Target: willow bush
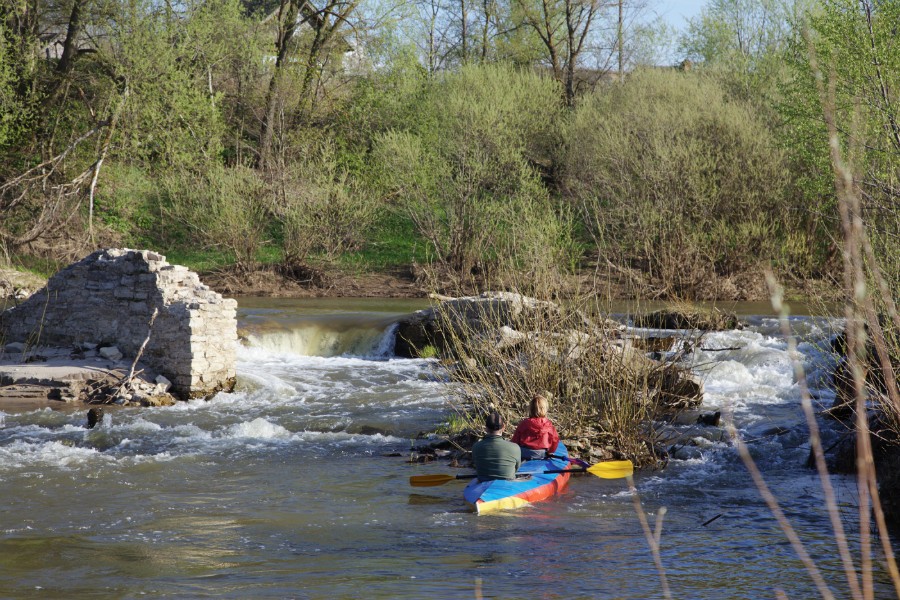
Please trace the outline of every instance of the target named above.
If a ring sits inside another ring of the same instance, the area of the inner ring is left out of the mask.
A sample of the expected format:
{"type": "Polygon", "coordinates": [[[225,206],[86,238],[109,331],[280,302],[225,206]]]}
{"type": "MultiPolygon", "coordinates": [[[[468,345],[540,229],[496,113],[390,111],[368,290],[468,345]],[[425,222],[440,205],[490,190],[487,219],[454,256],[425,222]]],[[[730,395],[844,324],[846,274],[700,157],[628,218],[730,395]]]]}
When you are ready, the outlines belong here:
{"type": "Polygon", "coordinates": [[[430,82],[414,116],[405,128],[388,131],[376,138],[375,157],[384,194],[396,208],[409,214],[423,239],[427,240],[434,259],[464,281],[474,272],[495,272],[513,264],[527,263],[536,269],[553,268],[570,260],[571,238],[540,179],[540,172],[550,164],[552,146],[556,137],[555,129],[562,111],[557,84],[534,74],[499,65],[470,66],[430,82]]]}
{"type": "Polygon", "coordinates": [[[755,266],[760,261],[780,258],[784,249],[779,245],[794,221],[784,202],[788,176],[784,161],[769,130],[746,105],[728,100],[720,86],[710,79],[688,72],[649,70],[637,72],[620,85],[612,85],[584,98],[566,127],[562,164],[565,188],[580,208],[586,228],[597,244],[602,258],[620,266],[640,269],[662,296],[699,296],[715,275],[728,276],[755,266]]]}
{"type": "Polygon", "coordinates": [[[270,201],[268,187],[258,173],[246,167],[225,167],[213,166],[202,172],[186,171],[172,171],[160,180],[162,214],[183,228],[189,239],[184,241],[191,249],[206,248],[215,248],[233,256],[237,268],[248,268],[254,265],[258,251],[268,231],[270,218],[270,201]]]}
{"type": "MultiPolygon", "coordinates": [[[[550,415],[562,438],[569,441],[573,453],[599,458],[629,458],[639,465],[655,464],[661,458],[654,444],[653,419],[699,403],[698,389],[685,371],[675,364],[652,361],[620,337],[618,324],[605,319],[595,296],[584,296],[562,304],[519,297],[461,305],[448,301],[438,307],[438,319],[444,336],[439,352],[450,361],[449,376],[454,389],[457,427],[474,436],[481,435],[484,414],[497,409],[511,425],[528,415],[528,401],[536,392],[550,396],[550,415]],[[521,310],[514,307],[520,302],[529,307],[521,310]]],[[[552,282],[544,289],[551,296],[552,282]]]]}
{"type": "Polygon", "coordinates": [[[288,162],[279,171],[273,185],[273,216],[281,224],[284,260],[288,264],[306,263],[311,255],[320,255],[331,261],[344,253],[358,249],[365,242],[365,235],[380,214],[380,208],[372,195],[340,161],[334,141],[327,139],[298,140],[291,150],[288,162]]]}

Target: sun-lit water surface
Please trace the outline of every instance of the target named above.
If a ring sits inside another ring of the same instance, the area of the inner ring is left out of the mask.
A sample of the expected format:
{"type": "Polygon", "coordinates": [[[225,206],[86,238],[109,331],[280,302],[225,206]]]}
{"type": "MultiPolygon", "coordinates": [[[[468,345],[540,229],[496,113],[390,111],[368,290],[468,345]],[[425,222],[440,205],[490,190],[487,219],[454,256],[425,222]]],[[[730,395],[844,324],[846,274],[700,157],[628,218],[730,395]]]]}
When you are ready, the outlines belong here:
{"type": "MultiPolygon", "coordinates": [[[[253,346],[239,348],[238,391],[167,408],[110,410],[101,427],[88,431],[83,409],[3,410],[0,422],[0,598],[135,598],[144,596],[190,598],[477,598],[662,598],[661,583],[624,481],[579,476],[559,498],[511,513],[478,517],[464,509],[461,483],[435,488],[409,488],[408,475],[448,471],[446,465],[411,466],[405,460],[415,435],[447,419],[446,384],[435,362],[391,358],[387,335],[396,316],[421,307],[421,302],[241,301],[240,327],[253,346]]],[[[635,479],[643,509],[654,524],[663,507],[662,562],[674,598],[771,598],[778,588],[794,599],[818,596],[812,582],[754,487],[731,444],[709,435],[680,450],[665,471],[640,473],[635,479]]],[[[838,597],[848,594],[815,473],[803,467],[809,448],[790,356],[773,317],[752,317],[748,329],[707,335],[691,359],[706,381],[706,407],[730,411],[783,508],[838,597]]],[[[819,403],[829,405],[833,396],[824,387],[832,361],[819,347],[831,337],[835,324],[825,319],[794,317],[793,324],[804,340],[798,349],[819,403]]],[[[833,478],[851,541],[855,544],[856,495],[852,478],[833,478]]],[[[891,594],[880,561],[875,561],[878,590],[891,594]]],[[[826,442],[839,433],[826,427],[826,442]]]]}

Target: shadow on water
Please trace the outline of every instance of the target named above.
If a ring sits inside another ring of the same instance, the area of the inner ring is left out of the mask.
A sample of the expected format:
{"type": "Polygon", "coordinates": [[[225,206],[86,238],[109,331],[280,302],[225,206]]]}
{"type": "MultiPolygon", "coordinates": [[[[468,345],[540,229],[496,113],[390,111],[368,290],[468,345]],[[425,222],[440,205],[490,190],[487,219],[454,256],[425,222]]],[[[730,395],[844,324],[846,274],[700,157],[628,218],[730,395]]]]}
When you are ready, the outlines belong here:
{"type": "Polygon", "coordinates": [[[447,505],[447,498],[435,496],[414,493],[408,495],[408,504],[420,506],[425,505],[447,505]]]}

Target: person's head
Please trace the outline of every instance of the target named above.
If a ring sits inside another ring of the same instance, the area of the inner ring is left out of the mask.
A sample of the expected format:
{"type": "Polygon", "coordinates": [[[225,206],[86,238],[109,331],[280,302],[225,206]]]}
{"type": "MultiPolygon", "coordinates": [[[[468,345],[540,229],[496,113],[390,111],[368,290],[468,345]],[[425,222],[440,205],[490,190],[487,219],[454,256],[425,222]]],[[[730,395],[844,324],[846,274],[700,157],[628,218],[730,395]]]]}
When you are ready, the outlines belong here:
{"type": "Polygon", "coordinates": [[[502,431],[504,427],[504,422],[502,417],[499,412],[493,411],[485,416],[485,427],[488,433],[496,434],[502,431]]]}
{"type": "Polygon", "coordinates": [[[535,418],[546,418],[548,411],[548,401],[546,397],[540,394],[535,394],[531,400],[529,410],[530,417],[535,418]]]}

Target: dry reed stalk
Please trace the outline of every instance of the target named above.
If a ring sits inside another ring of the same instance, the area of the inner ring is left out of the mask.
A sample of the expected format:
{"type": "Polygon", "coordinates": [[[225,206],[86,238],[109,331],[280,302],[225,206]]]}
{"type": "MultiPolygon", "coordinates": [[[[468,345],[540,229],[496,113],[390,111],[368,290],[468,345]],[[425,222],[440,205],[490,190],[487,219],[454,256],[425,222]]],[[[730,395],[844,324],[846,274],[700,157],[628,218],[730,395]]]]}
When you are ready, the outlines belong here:
{"type": "Polygon", "coordinates": [[[633,476],[627,476],[626,480],[631,493],[636,513],[651,551],[657,571],[659,575],[663,594],[666,599],[672,599],[671,591],[669,587],[665,570],[662,561],[660,550],[660,544],[662,525],[662,521],[665,514],[665,507],[661,508],[657,515],[656,527],[656,531],[651,531],[648,519],[642,507],[639,494],[634,484],[633,476]]]}
{"type": "MultiPolygon", "coordinates": [[[[848,361],[853,375],[856,404],[857,465],[858,481],[863,593],[866,599],[874,597],[871,558],[870,520],[873,512],[894,588],[900,598],[900,578],[879,498],[868,420],[866,382],[864,367],[867,363],[866,326],[874,333],[876,349],[887,380],[894,378],[884,337],[867,285],[866,256],[871,260],[871,267],[877,270],[877,261],[872,250],[866,251],[868,243],[857,186],[850,166],[844,159],[838,134],[835,85],[836,77],[833,71],[826,91],[813,46],[809,42],[810,64],[815,76],[827,132],[843,235],[844,282],[846,297],[845,315],[848,344],[848,361]]],[[[880,404],[895,421],[900,405],[895,380],[888,384],[888,402],[880,404]]],[[[888,305],[894,307],[889,292],[886,296],[888,305]]],[[[883,292],[887,285],[878,286],[883,292]]]]}
{"type": "MultiPolygon", "coordinates": [[[[815,464],[825,497],[826,507],[838,547],[839,554],[852,595],[855,599],[862,598],[859,583],[840,515],[838,505],[826,463],[819,430],[814,411],[803,365],[797,359],[792,359],[794,378],[798,383],[801,395],[801,405],[809,430],[809,438],[815,464]]],[[[787,341],[789,355],[794,356],[797,351],[796,340],[791,331],[786,308],[782,302],[783,289],[777,283],[773,274],[769,271],[767,278],[771,292],[771,300],[773,308],[779,315],[779,322],[783,336],[787,341]]],[[[746,464],[748,459],[752,461],[748,454],[741,453],[746,464]]]]}
{"type": "Polygon", "coordinates": [[[777,499],[771,491],[749,452],[748,448],[733,424],[728,424],[728,428],[740,455],[752,478],[758,490],[797,554],[823,598],[833,600],[834,596],[829,589],[822,576],[817,566],[806,550],[801,539],[781,509],[777,499]]]}
{"type": "MultiPolygon", "coordinates": [[[[832,524],[850,591],[854,598],[874,599],[874,588],[871,555],[870,513],[873,508],[892,580],[900,598],[900,580],[878,498],[866,403],[865,375],[866,351],[864,324],[875,315],[871,298],[867,290],[864,252],[865,228],[851,170],[843,158],[835,122],[835,77],[833,72],[826,92],[816,60],[816,53],[809,43],[810,62],[815,75],[827,129],[843,233],[844,284],[847,297],[845,312],[849,362],[854,380],[857,422],[857,456],[861,581],[857,576],[841,521],[825,460],[818,429],[802,365],[794,361],[795,377],[801,388],[801,403],[810,431],[810,443],[825,496],[826,507],[832,524]]],[[[833,598],[818,569],[766,484],[742,439],[732,425],[730,429],[740,454],[756,485],[824,598],[833,598]]],[[[780,323],[791,352],[796,351],[796,342],[791,334],[786,312],[781,301],[781,289],[769,273],[773,308],[780,313],[780,323]]],[[[886,351],[883,337],[875,343],[886,351]]]]}

